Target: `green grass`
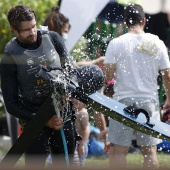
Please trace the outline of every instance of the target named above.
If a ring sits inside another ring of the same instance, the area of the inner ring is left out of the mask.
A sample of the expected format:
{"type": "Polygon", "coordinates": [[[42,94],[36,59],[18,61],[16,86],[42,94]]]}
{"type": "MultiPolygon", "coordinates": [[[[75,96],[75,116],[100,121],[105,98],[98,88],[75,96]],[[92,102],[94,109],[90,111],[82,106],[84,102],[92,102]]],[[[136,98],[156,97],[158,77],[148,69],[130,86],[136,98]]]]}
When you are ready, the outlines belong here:
{"type": "Polygon", "coordinates": [[[89,167],[87,168],[91,167],[95,167],[102,168],[108,167],[108,158],[104,157],[106,156],[103,156],[99,157],[95,157],[87,158],[85,163],[85,167],[89,167]]]}
{"type": "MultiPolygon", "coordinates": [[[[85,167],[90,168],[90,167],[95,168],[102,168],[100,169],[105,168],[103,169],[108,168],[108,158],[104,157],[94,157],[86,159],[85,167]]],[[[142,168],[143,160],[143,156],[141,154],[137,154],[135,153],[133,154],[128,154],[127,159],[127,167],[131,169],[131,168],[133,169],[137,169],[142,168]]],[[[158,153],[158,158],[160,166],[160,169],[170,169],[170,154],[160,153],[158,153]]]]}
{"type": "MultiPolygon", "coordinates": [[[[109,160],[105,156],[101,156],[99,157],[95,157],[87,158],[85,164],[85,169],[108,169],[109,167],[109,160]]],[[[143,162],[143,158],[141,154],[134,153],[132,154],[128,154],[127,159],[127,168],[130,169],[141,169],[142,167],[143,162]]],[[[160,169],[170,169],[170,154],[160,153],[158,153],[158,158],[160,165],[160,169]]],[[[17,162],[16,167],[17,168],[22,168],[24,164],[24,160],[22,156],[21,159],[17,162]]],[[[113,167],[112,169],[114,169],[113,167]]]]}

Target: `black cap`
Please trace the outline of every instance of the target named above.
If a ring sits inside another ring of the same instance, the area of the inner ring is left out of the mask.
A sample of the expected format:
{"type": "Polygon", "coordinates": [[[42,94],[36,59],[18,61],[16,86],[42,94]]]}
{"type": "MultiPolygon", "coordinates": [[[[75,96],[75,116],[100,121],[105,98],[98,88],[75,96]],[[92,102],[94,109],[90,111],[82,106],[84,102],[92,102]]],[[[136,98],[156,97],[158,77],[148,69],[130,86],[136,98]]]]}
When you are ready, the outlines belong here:
{"type": "Polygon", "coordinates": [[[77,69],[77,77],[79,86],[87,95],[88,93],[88,95],[93,93],[97,91],[102,88],[102,87],[104,83],[104,77],[103,72],[98,66],[94,65],[85,65],[87,66],[82,66],[77,69]]]}
{"type": "Polygon", "coordinates": [[[141,5],[133,4],[128,5],[130,6],[125,7],[125,14],[124,12],[125,16],[124,14],[126,24],[128,27],[132,25],[141,24],[142,20],[145,16],[144,10],[143,9],[141,5]]]}

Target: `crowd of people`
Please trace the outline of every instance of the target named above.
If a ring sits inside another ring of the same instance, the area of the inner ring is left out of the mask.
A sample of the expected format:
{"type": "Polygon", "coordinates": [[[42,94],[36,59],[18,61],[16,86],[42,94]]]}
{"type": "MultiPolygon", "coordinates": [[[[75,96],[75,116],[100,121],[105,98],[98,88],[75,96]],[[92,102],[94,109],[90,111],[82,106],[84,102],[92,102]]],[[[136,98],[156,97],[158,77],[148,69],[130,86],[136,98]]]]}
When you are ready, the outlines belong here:
{"type": "MultiPolygon", "coordinates": [[[[30,121],[35,117],[37,112],[47,98],[52,93],[51,84],[42,78],[39,74],[40,65],[60,68],[66,71],[69,76],[73,73],[71,71],[86,65],[96,65],[103,69],[105,83],[101,85],[99,92],[115,100],[128,106],[135,103],[136,107],[145,109],[153,119],[160,120],[159,109],[159,104],[157,88],[157,78],[160,71],[161,73],[166,95],[166,100],[163,107],[165,109],[170,107],[170,63],[166,45],[155,35],[143,32],[146,22],[145,14],[141,5],[131,4],[125,8],[125,14],[124,19],[128,32],[110,41],[105,56],[98,57],[96,60],[75,62],[69,54],[65,45],[71,26],[68,18],[59,12],[59,7],[53,7],[51,13],[47,15],[46,19],[42,25],[48,27],[48,31],[37,30],[36,23],[36,14],[30,7],[23,5],[17,5],[12,7],[8,12],[7,16],[10,27],[16,36],[9,41],[6,46],[1,61],[1,87],[6,108],[9,113],[18,119],[23,131],[30,121]]],[[[26,168],[45,167],[47,156],[50,155],[52,160],[52,166],[57,167],[65,166],[65,152],[60,129],[63,128],[67,143],[68,152],[70,163],[70,167],[75,165],[78,159],[78,166],[83,167],[88,150],[86,143],[90,133],[89,124],[89,116],[87,106],[79,100],[66,95],[64,98],[64,106],[57,114],[55,109],[53,113],[46,113],[52,116],[46,123],[39,134],[29,147],[25,152],[25,164],[26,168]]],[[[118,122],[110,118],[110,120],[102,114],[94,110],[94,114],[95,122],[101,132],[98,138],[104,138],[105,147],[105,151],[109,156],[109,166],[119,169],[126,169],[126,157],[128,153],[132,138],[135,135],[144,160],[143,167],[153,169],[159,168],[159,162],[157,156],[157,150],[156,146],[161,140],[137,131],[118,122]],[[108,131],[106,125],[108,125],[108,131]]]]}

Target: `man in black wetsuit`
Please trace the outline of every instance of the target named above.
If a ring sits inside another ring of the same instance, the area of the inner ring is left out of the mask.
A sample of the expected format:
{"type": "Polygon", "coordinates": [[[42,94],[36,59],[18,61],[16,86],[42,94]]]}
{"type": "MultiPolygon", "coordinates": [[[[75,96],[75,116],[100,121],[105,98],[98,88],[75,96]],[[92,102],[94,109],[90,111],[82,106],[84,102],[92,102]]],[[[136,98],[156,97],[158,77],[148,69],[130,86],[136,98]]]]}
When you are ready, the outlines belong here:
{"type": "MultiPolygon", "coordinates": [[[[7,110],[10,114],[18,118],[23,130],[29,121],[33,118],[40,107],[50,94],[50,84],[38,75],[40,65],[48,66],[49,65],[66,68],[66,64],[69,59],[68,54],[62,39],[57,33],[52,31],[44,33],[36,28],[36,16],[34,11],[27,6],[21,5],[17,5],[10,9],[7,16],[11,29],[16,35],[16,36],[8,42],[5,48],[3,56],[1,60],[1,86],[4,99],[7,110]]],[[[70,156],[73,156],[75,144],[75,133],[73,123],[71,120],[73,112],[70,103],[63,114],[66,115],[64,121],[55,115],[48,121],[40,133],[25,153],[25,163],[26,167],[34,166],[42,167],[45,165],[46,157],[49,151],[51,152],[53,160],[53,165],[61,165],[62,161],[58,162],[58,158],[64,157],[64,150],[62,140],[59,129],[63,126],[68,146],[68,152],[70,156]]]]}

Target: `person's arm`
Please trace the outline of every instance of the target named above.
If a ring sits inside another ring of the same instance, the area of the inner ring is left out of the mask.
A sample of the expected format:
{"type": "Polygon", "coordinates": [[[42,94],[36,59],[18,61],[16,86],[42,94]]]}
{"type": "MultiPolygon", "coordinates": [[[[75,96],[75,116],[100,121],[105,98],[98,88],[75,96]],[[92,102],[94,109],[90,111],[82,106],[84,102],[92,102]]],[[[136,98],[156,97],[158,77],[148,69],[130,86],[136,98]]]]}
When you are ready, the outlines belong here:
{"type": "Polygon", "coordinates": [[[12,115],[15,117],[20,118],[24,120],[31,120],[35,113],[32,112],[27,110],[19,99],[19,95],[18,86],[19,86],[17,76],[17,66],[16,66],[14,61],[11,56],[7,53],[4,53],[1,60],[1,86],[3,97],[7,111],[12,115]]]}
{"type": "Polygon", "coordinates": [[[103,139],[106,134],[108,134],[108,130],[106,129],[107,130],[102,130],[98,135],[98,139],[101,140],[103,139]]]}
{"type": "Polygon", "coordinates": [[[164,109],[170,108],[170,68],[162,70],[161,71],[162,76],[163,80],[163,83],[166,95],[166,100],[163,106],[163,110],[164,109]]]}
{"type": "MultiPolygon", "coordinates": [[[[97,111],[93,110],[94,114],[94,120],[96,125],[100,130],[101,131],[106,130],[106,122],[103,114],[97,111]]],[[[105,134],[104,137],[104,142],[106,146],[107,140],[107,134],[105,134]]]]}
{"type": "Polygon", "coordinates": [[[105,83],[107,86],[107,82],[113,79],[114,77],[115,79],[114,74],[116,70],[116,56],[119,55],[119,51],[117,50],[113,50],[116,49],[117,49],[117,44],[116,46],[117,42],[116,39],[114,39],[111,41],[110,42],[106,50],[105,58],[104,63],[104,67],[103,71],[105,78],[105,83]]]}
{"type": "Polygon", "coordinates": [[[106,83],[114,78],[114,74],[116,69],[116,64],[104,64],[104,68],[103,73],[104,73],[105,81],[106,85],[108,84],[106,83]]]}
{"type": "Polygon", "coordinates": [[[95,64],[93,65],[103,66],[104,58],[106,57],[102,56],[94,60],[81,61],[77,62],[76,63],[77,66],[81,66],[95,64]]]}
{"type": "Polygon", "coordinates": [[[74,62],[72,57],[69,54],[64,42],[62,38],[58,33],[53,31],[49,31],[49,33],[52,39],[52,42],[56,50],[60,57],[61,65],[64,69],[65,68],[67,67],[68,71],[72,71],[70,70],[77,67],[76,66],[74,62]]]}
{"type": "Polygon", "coordinates": [[[61,58],[64,57],[64,58],[68,56],[69,55],[66,47],[64,42],[62,38],[58,33],[53,31],[49,31],[49,33],[51,37],[53,42],[52,42],[57,52],[61,58]]]}
{"type": "Polygon", "coordinates": [[[80,126],[81,130],[80,128],[82,140],[80,140],[78,145],[78,149],[77,152],[78,150],[78,155],[80,156],[84,154],[84,145],[85,145],[87,140],[88,140],[90,134],[89,119],[88,113],[84,112],[80,112],[77,116],[77,120],[78,118],[80,121],[80,126]]]}

